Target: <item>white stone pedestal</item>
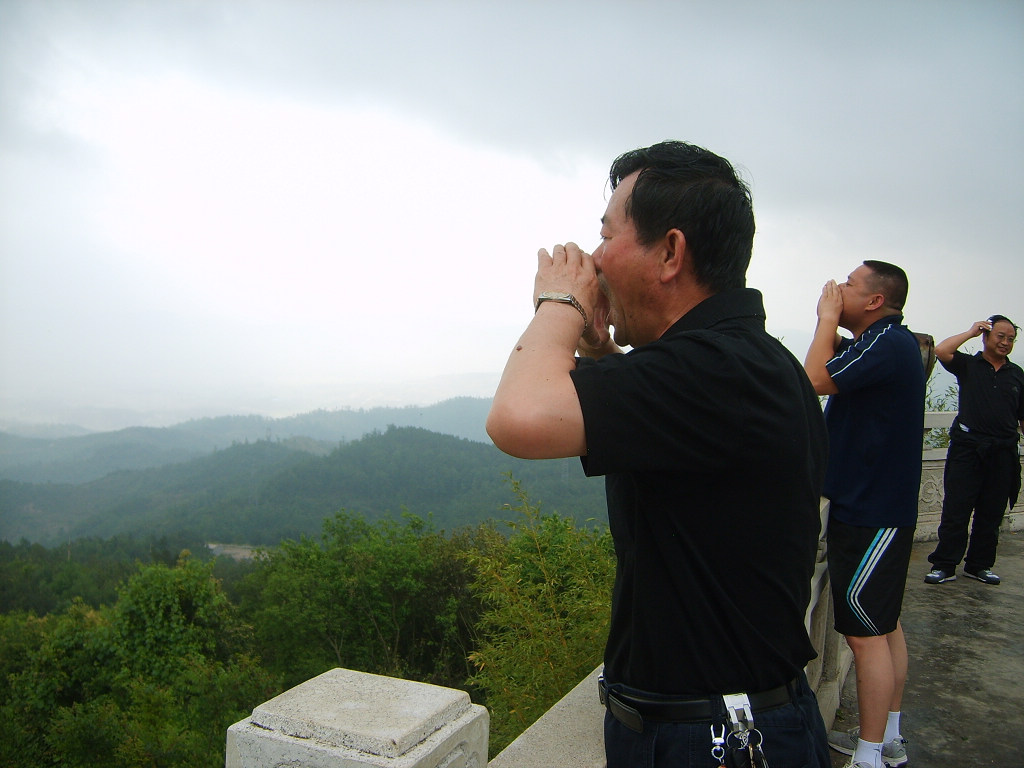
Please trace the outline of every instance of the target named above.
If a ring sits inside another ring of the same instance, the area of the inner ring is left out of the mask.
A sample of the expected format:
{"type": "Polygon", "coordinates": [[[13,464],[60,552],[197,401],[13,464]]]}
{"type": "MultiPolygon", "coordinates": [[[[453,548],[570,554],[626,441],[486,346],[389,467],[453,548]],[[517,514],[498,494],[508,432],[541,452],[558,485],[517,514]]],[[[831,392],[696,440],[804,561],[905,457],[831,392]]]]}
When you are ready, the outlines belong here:
{"type": "Polygon", "coordinates": [[[228,728],[225,768],[413,768],[486,768],[489,718],[485,708],[471,703],[467,693],[437,686],[338,668],[322,674],[254,708],[252,716],[228,728]]]}

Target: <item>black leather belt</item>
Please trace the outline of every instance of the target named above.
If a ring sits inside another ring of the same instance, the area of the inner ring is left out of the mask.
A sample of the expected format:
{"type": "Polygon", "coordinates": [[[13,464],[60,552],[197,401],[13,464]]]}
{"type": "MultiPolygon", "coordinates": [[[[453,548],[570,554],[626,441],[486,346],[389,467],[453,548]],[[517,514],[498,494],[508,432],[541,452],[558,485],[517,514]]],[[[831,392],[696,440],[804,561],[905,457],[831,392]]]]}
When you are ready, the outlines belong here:
{"type": "MultiPolygon", "coordinates": [[[[718,717],[724,706],[720,696],[688,697],[669,700],[653,699],[609,691],[602,675],[598,680],[600,701],[615,718],[635,732],[643,732],[643,721],[660,722],[706,722],[718,717]]],[[[766,691],[747,694],[752,713],[784,705],[791,700],[790,687],[796,684],[795,678],[791,683],[766,691]]]]}

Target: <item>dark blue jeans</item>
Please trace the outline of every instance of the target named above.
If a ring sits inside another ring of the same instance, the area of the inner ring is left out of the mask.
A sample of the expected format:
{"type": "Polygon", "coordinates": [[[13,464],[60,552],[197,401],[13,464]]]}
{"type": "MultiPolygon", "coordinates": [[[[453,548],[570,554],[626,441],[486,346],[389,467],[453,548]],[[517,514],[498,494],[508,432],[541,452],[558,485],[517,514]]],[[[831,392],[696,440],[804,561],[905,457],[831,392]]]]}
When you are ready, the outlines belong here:
{"type": "MultiPolygon", "coordinates": [[[[606,712],[605,719],[605,745],[608,768],[718,768],[719,764],[712,757],[711,722],[697,723],[661,723],[645,722],[642,734],[634,732],[606,712]]],[[[763,735],[763,751],[770,768],[830,768],[831,762],[824,725],[815,697],[801,672],[790,703],[774,708],[754,713],[754,725],[763,735]]],[[[721,712],[715,723],[717,732],[728,722],[725,707],[721,703],[721,712]]],[[[652,697],[650,693],[633,690],[627,687],[614,686],[625,693],[652,697]]]]}

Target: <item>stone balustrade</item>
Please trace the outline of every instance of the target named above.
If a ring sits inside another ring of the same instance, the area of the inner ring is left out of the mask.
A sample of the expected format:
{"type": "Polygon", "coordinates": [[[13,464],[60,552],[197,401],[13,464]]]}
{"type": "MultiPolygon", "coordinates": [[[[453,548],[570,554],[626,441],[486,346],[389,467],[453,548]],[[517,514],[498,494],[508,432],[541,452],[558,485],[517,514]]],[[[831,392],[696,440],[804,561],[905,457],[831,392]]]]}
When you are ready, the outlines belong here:
{"type": "MultiPolygon", "coordinates": [[[[228,728],[225,768],[541,768],[605,768],[602,727],[604,714],[596,692],[600,667],[594,671],[488,764],[488,714],[482,706],[472,704],[466,692],[343,669],[333,669],[256,707],[250,717],[228,728]]],[[[832,724],[852,656],[843,638],[832,629],[832,609],[823,539],[819,547],[806,623],[818,655],[805,670],[815,692],[827,726],[832,724]]],[[[918,540],[935,539],[940,515],[945,449],[924,449],[919,507],[918,540]]],[[[1024,498],[1009,511],[1003,527],[1018,530],[1024,526],[1024,498]]],[[[926,429],[949,428],[954,413],[926,413],[926,429]]],[[[822,504],[822,519],[827,515],[827,503],[822,504]]]]}

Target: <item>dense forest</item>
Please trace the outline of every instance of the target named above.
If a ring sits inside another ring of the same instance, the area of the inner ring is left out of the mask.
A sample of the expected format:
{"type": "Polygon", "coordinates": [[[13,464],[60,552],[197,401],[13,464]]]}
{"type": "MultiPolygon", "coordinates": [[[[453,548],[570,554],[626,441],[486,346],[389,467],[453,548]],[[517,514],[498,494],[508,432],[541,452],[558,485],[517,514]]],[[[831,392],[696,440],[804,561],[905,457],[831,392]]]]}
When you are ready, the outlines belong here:
{"type": "Polygon", "coordinates": [[[51,548],[25,541],[0,545],[0,765],[16,767],[41,765],[187,768],[223,766],[226,729],[268,698],[323,671],[339,666],[465,689],[491,710],[491,751],[496,753],[599,663],[606,629],[613,565],[610,537],[605,526],[581,526],[569,518],[541,512],[516,480],[502,485],[510,503],[505,523],[479,523],[445,533],[415,515],[371,521],[357,514],[338,513],[323,519],[319,535],[287,539],[244,562],[209,556],[199,539],[193,555],[183,537],[86,539],[51,548]]]}

